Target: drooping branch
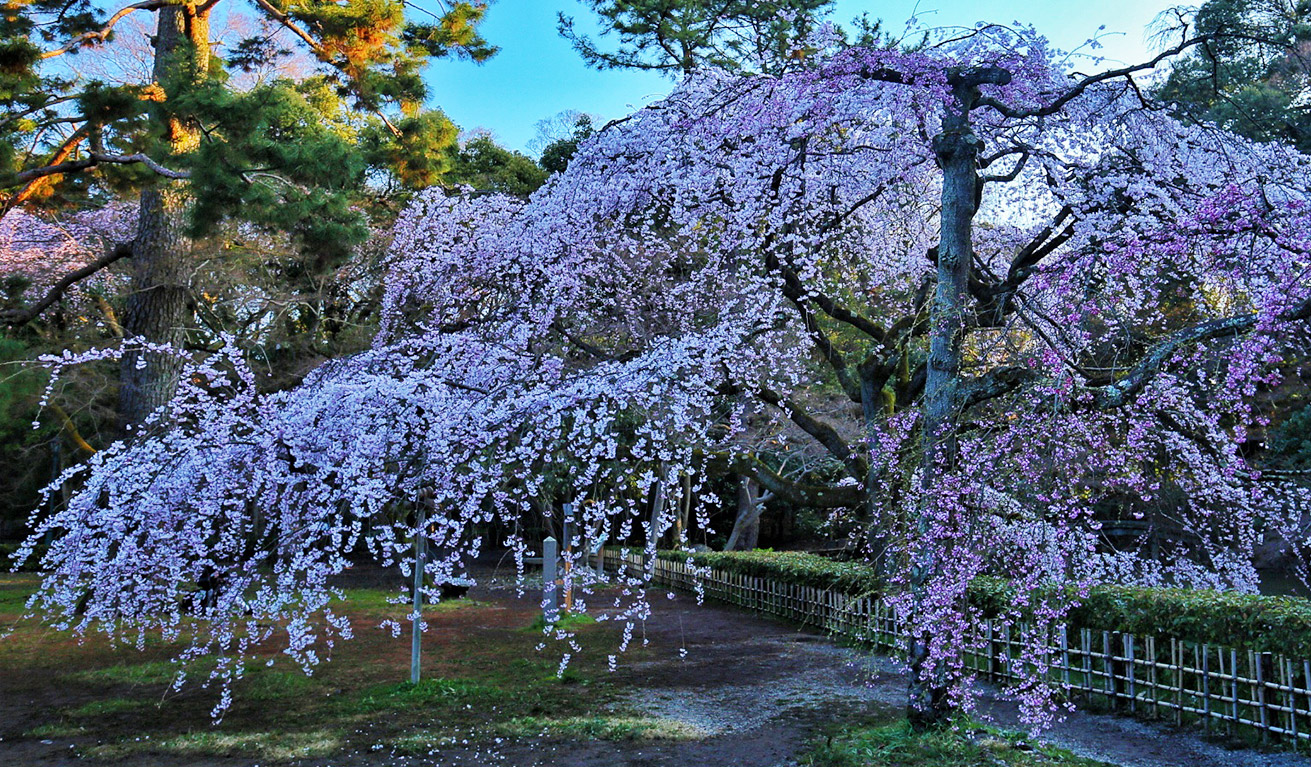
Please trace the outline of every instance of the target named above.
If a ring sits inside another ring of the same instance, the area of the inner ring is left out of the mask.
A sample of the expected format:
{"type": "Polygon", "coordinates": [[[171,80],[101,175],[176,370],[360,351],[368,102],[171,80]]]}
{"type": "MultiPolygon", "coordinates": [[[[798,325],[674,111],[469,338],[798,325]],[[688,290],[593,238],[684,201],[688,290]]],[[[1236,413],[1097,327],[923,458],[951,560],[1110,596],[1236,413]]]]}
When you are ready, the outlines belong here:
{"type": "Polygon", "coordinates": [[[0,313],[0,323],[9,326],[19,326],[30,322],[60,299],[71,286],[120,260],[132,256],[131,244],[122,243],[109,250],[106,254],[95,261],[69,273],[62,278],[49,289],[41,300],[25,308],[0,313]]]}

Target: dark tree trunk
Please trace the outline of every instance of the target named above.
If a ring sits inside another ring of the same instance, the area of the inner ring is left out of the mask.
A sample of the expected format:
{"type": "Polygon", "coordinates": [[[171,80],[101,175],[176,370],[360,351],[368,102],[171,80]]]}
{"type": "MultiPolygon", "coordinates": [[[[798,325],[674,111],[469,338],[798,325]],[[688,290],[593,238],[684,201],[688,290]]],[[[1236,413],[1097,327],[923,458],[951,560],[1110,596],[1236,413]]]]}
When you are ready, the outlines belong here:
{"type": "MultiPolygon", "coordinates": [[[[969,303],[968,284],[972,260],[972,222],[978,208],[981,189],[977,168],[982,141],[972,131],[969,115],[977,102],[980,84],[1009,82],[1009,74],[997,68],[987,67],[950,72],[954,98],[943,118],[942,133],[935,138],[933,148],[943,174],[936,288],[931,305],[929,347],[921,424],[923,444],[922,469],[924,502],[915,525],[920,544],[910,565],[910,580],[913,607],[918,617],[933,584],[942,573],[942,564],[952,557],[948,541],[928,541],[935,525],[957,530],[970,522],[959,518],[956,503],[945,504],[950,519],[940,521],[933,484],[935,479],[955,470],[958,462],[959,388],[962,365],[962,343],[967,329],[969,303]]],[[[908,695],[908,717],[916,730],[945,726],[951,714],[948,692],[952,681],[941,667],[928,667],[930,647],[935,638],[931,629],[921,626],[913,633],[908,650],[911,673],[908,695]]],[[[960,595],[960,609],[964,609],[964,594],[960,595]]]]}
{"type": "MultiPolygon", "coordinates": [[[[142,191],[137,232],[133,247],[132,288],[123,318],[124,335],[181,347],[193,314],[188,280],[191,267],[191,240],[186,236],[187,192],[180,182],[160,180],[160,185],[142,191]]],[[[173,82],[179,67],[190,71],[184,81],[199,82],[205,77],[209,63],[209,12],[188,4],[160,8],[155,43],[154,82],[173,82]]],[[[171,400],[181,369],[177,356],[136,350],[126,353],[120,371],[119,426],[125,434],[139,427],[148,415],[171,400]]],[[[192,152],[200,143],[198,127],[168,110],[166,101],[158,111],[173,156],[192,152]]]]}

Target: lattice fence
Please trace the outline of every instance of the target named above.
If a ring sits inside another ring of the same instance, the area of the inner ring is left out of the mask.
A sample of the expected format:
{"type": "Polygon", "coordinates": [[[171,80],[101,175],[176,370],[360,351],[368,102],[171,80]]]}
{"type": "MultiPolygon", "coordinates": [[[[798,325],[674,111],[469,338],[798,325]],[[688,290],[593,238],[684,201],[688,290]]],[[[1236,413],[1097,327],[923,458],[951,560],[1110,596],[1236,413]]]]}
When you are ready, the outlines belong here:
{"type": "MultiPolygon", "coordinates": [[[[1143,637],[1117,632],[1072,628],[1043,639],[1052,675],[1073,694],[1106,701],[1119,710],[1147,716],[1172,718],[1177,724],[1200,722],[1205,728],[1222,727],[1228,733],[1244,730],[1295,744],[1311,740],[1311,660],[1191,642],[1169,637],[1143,637]]],[[[877,597],[864,597],[656,558],[651,579],[655,585],[686,591],[700,590],[707,598],[785,619],[882,650],[896,649],[901,634],[892,610],[877,597]]],[[[1011,627],[999,621],[987,621],[983,627],[984,646],[967,657],[967,664],[986,678],[998,681],[1019,678],[1025,641],[1034,641],[1025,625],[1011,627]]],[[[609,549],[604,552],[604,566],[612,573],[624,568],[635,575],[646,571],[647,559],[644,553],[609,549]]]]}

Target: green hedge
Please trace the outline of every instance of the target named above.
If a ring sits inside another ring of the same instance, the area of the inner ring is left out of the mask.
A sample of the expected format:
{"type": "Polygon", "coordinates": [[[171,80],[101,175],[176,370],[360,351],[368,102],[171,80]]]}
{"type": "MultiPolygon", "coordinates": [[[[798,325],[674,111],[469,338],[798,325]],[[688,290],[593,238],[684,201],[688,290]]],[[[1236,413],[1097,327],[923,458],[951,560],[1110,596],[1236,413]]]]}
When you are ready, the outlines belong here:
{"type": "MultiPolygon", "coordinates": [[[[1247,595],[1207,590],[1170,589],[1108,585],[1095,587],[1070,614],[1070,627],[1131,633],[1139,636],[1172,637],[1188,641],[1283,654],[1311,660],[1311,600],[1296,597],[1247,595]]],[[[770,578],[859,596],[883,594],[886,586],[870,567],[856,562],[842,562],[800,552],[697,552],[661,551],[657,556],[670,561],[686,562],[689,558],[697,565],[747,575],[770,578]]],[[[1013,610],[1017,598],[1014,585],[999,578],[978,578],[969,587],[969,601],[987,616],[1013,610]]]]}

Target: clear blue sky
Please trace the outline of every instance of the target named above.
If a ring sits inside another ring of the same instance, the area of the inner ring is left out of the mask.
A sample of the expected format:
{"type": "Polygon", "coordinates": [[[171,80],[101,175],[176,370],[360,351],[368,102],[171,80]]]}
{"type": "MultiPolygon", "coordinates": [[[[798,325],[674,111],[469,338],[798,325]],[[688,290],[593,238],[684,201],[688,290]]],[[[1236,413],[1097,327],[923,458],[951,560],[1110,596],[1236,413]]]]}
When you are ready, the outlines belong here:
{"type": "MultiPolygon", "coordinates": [[[[571,108],[608,119],[623,116],[668,93],[673,83],[652,73],[624,71],[599,72],[585,67],[577,53],[556,32],[556,14],[561,11],[576,18],[581,29],[594,31],[593,14],[578,0],[493,0],[483,27],[485,37],[502,49],[491,61],[481,65],[458,61],[441,61],[432,65],[428,74],[434,102],[464,129],[487,128],[507,147],[525,151],[539,121],[571,108]]],[[[1142,61],[1150,50],[1144,30],[1161,11],[1178,4],[1177,0],[1103,0],[1095,2],[984,0],[839,0],[833,19],[843,25],[862,12],[884,20],[885,29],[896,33],[917,10],[923,26],[967,26],[979,21],[1032,24],[1059,48],[1073,50],[1106,26],[1101,54],[1115,61],[1142,61]]]]}

